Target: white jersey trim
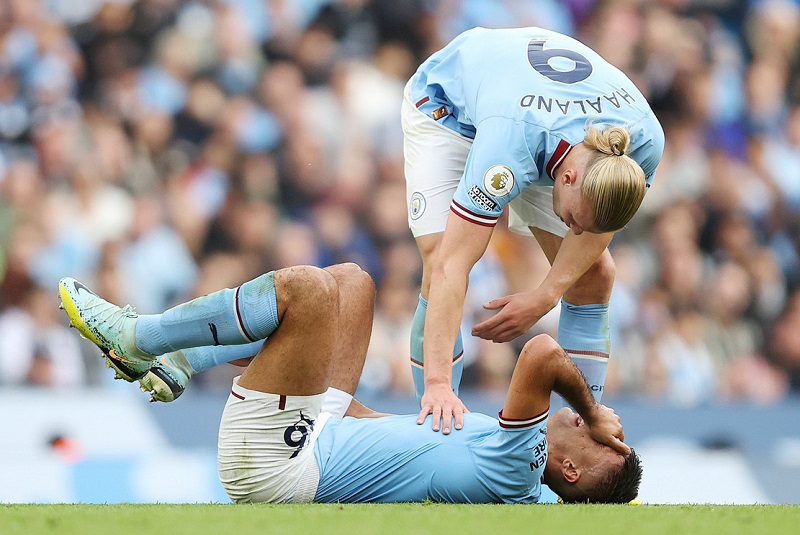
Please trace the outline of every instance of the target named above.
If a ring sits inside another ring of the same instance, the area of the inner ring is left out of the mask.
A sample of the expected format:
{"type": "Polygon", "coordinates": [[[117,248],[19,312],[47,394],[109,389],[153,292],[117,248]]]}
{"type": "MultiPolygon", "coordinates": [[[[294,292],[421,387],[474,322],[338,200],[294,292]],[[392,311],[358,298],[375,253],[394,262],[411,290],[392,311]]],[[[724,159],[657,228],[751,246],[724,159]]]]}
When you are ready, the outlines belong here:
{"type": "Polygon", "coordinates": [[[498,414],[499,423],[501,427],[511,429],[530,427],[538,425],[547,420],[549,413],[549,409],[538,415],[525,419],[513,419],[503,417],[502,409],[498,414]]]}
{"type": "Polygon", "coordinates": [[[496,226],[499,216],[486,216],[474,213],[468,210],[453,200],[450,206],[451,211],[462,218],[466,220],[479,225],[492,227],[496,226]]]}

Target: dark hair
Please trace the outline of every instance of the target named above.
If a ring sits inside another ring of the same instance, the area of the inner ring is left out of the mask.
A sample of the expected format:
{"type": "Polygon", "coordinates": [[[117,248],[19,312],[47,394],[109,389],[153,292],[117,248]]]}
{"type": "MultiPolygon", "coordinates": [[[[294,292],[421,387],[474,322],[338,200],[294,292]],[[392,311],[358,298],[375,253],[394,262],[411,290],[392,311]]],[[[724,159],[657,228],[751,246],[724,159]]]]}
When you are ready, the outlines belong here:
{"type": "Polygon", "coordinates": [[[566,503],[628,503],[637,498],[643,471],[641,461],[635,450],[631,449],[631,453],[624,457],[624,462],[621,467],[610,471],[597,485],[586,494],[579,496],[562,496],[562,500],[566,503]]]}

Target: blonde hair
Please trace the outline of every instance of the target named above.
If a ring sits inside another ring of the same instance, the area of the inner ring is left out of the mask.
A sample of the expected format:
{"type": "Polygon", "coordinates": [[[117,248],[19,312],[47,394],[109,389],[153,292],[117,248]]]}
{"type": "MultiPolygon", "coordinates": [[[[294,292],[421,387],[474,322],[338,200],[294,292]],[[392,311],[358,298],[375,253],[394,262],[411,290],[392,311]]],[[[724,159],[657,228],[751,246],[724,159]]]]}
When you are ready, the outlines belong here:
{"type": "Polygon", "coordinates": [[[644,172],[637,162],[627,155],[629,151],[630,135],[625,128],[618,126],[609,126],[602,131],[589,125],[583,144],[593,151],[587,160],[582,186],[582,196],[591,202],[595,215],[595,227],[602,232],[616,231],[624,227],[637,211],[644,197],[646,186],[646,180],[644,172]]]}

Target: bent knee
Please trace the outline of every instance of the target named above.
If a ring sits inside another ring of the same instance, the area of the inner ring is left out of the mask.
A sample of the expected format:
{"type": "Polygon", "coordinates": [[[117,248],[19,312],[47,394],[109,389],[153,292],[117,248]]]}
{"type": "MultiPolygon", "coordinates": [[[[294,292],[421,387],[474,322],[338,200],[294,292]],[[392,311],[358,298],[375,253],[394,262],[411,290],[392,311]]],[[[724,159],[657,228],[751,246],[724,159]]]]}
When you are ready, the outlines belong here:
{"type": "Polygon", "coordinates": [[[345,276],[354,280],[361,284],[373,284],[371,276],[359,265],[353,262],[347,262],[339,265],[345,276]]]}
{"type": "Polygon", "coordinates": [[[338,298],[338,287],[334,276],[325,270],[314,266],[305,265],[296,266],[279,271],[276,275],[276,282],[281,284],[279,295],[284,295],[296,301],[303,300],[311,300],[321,304],[330,301],[335,302],[338,298]]]}
{"type": "Polygon", "coordinates": [[[364,292],[374,296],[376,289],[375,284],[373,279],[369,273],[356,264],[349,264],[355,267],[352,276],[355,285],[364,292]]]}
{"type": "Polygon", "coordinates": [[[434,262],[443,238],[443,233],[435,233],[416,237],[416,242],[422,258],[425,264],[430,264],[434,262]]]}
{"type": "Polygon", "coordinates": [[[616,274],[616,268],[615,263],[609,251],[605,250],[594,264],[590,268],[586,274],[591,279],[594,284],[600,284],[604,286],[611,287],[613,284],[616,274]]]}
{"type": "Polygon", "coordinates": [[[598,259],[570,289],[565,295],[565,299],[572,304],[577,304],[600,303],[607,302],[610,297],[616,275],[616,266],[608,250],[605,250],[598,259]]]}
{"type": "Polygon", "coordinates": [[[558,348],[559,346],[558,342],[551,336],[547,334],[539,334],[530,339],[524,346],[523,351],[526,352],[550,352],[558,348]]]}
{"type": "Polygon", "coordinates": [[[520,358],[524,358],[531,361],[540,360],[545,361],[554,354],[561,351],[560,345],[554,338],[546,334],[539,334],[528,341],[524,346],[520,354],[520,358]]]}
{"type": "Polygon", "coordinates": [[[374,296],[375,290],[375,284],[370,274],[361,268],[358,264],[351,262],[347,262],[326,268],[334,277],[339,286],[340,290],[344,290],[350,292],[356,291],[374,296]]]}

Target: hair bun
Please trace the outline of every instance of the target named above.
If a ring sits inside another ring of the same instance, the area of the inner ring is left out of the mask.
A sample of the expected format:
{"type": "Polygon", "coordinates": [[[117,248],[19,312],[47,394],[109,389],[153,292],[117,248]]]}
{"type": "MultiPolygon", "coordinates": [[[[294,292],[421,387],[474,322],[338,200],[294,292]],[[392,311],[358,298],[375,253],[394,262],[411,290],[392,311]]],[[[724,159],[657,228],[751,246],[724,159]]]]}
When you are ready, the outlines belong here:
{"type": "Polygon", "coordinates": [[[621,156],[625,154],[629,144],[630,138],[629,134],[626,129],[617,126],[606,128],[603,132],[603,136],[606,138],[611,155],[621,156]]]}
{"type": "Polygon", "coordinates": [[[630,133],[623,126],[608,126],[602,131],[595,128],[590,125],[587,129],[587,133],[584,142],[588,147],[608,156],[622,156],[627,154],[630,142],[630,133]]]}

